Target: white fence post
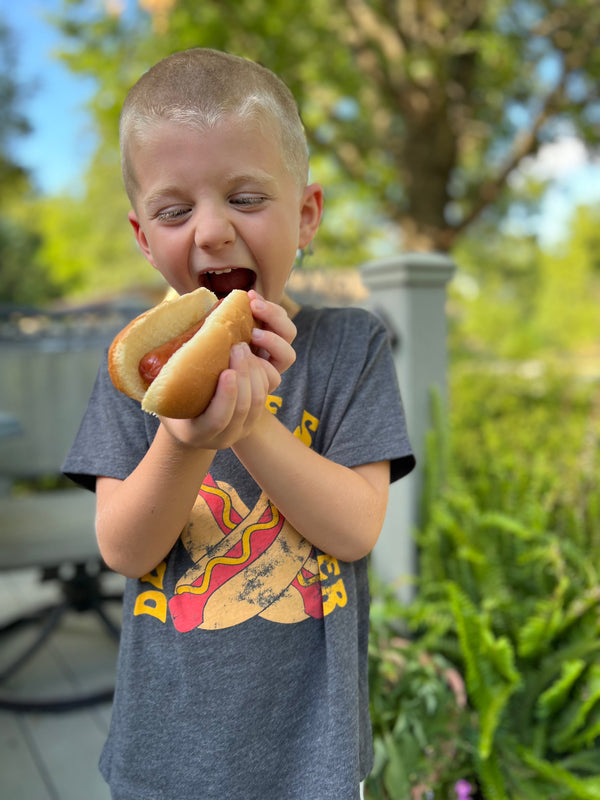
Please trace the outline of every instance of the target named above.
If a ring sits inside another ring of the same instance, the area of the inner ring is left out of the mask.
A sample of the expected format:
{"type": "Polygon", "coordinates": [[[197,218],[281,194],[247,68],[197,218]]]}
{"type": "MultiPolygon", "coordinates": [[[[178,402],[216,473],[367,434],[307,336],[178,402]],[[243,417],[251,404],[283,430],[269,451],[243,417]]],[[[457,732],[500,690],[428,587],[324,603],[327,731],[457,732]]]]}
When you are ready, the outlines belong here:
{"type": "Polygon", "coordinates": [[[398,586],[398,596],[407,601],[414,595],[408,578],[417,573],[416,553],[412,533],[419,523],[423,476],[425,436],[431,426],[430,403],[431,391],[434,386],[446,398],[447,346],[446,306],[447,285],[456,269],[452,260],[441,253],[406,253],[392,258],[365,263],[361,269],[362,280],[370,293],[368,306],[383,317],[390,329],[397,373],[400,384],[409,433],[418,464],[412,474],[391,486],[388,510],[382,534],[372,556],[373,569],[386,582],[398,586]]]}

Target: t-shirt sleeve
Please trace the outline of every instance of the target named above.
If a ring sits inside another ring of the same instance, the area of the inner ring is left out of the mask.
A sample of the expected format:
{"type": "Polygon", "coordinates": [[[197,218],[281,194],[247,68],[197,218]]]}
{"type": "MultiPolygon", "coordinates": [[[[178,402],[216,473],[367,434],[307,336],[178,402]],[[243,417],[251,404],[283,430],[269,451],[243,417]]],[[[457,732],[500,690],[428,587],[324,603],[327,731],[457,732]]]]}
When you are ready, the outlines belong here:
{"type": "Polygon", "coordinates": [[[395,367],[386,329],[380,319],[368,311],[354,309],[352,314],[345,316],[341,326],[336,322],[340,332],[337,338],[329,332],[323,332],[336,341],[333,360],[328,367],[330,373],[326,383],[324,415],[327,421],[323,434],[322,453],[330,459],[349,467],[385,460],[391,461],[391,480],[394,481],[409,473],[416,465],[409,439],[395,367]]]}
{"type": "Polygon", "coordinates": [[[112,477],[123,480],[132,472],[143,457],[148,448],[152,431],[158,427],[158,420],[144,413],[138,403],[115,389],[108,373],[106,354],[99,369],[89,402],[73,444],[62,466],[65,475],[86,488],[94,490],[96,477],[101,476],[112,477]]]}

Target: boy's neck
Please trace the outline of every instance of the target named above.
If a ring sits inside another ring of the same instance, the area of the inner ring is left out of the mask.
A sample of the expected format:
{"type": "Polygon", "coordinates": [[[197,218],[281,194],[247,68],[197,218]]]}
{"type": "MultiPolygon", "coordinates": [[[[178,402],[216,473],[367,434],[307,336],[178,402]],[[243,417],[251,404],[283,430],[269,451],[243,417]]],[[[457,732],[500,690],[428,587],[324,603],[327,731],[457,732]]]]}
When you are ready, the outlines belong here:
{"type": "Polygon", "coordinates": [[[285,310],[290,318],[293,319],[299,311],[301,306],[288,296],[285,292],[280,302],[280,304],[285,310]]]}

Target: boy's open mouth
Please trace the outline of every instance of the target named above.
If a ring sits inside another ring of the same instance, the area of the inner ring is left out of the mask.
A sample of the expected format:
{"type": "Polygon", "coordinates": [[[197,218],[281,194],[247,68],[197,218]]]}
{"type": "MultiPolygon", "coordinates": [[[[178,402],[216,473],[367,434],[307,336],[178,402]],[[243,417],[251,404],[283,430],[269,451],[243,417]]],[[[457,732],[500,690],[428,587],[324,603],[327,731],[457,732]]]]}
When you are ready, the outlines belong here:
{"type": "Polygon", "coordinates": [[[200,285],[211,290],[220,300],[235,289],[239,289],[248,291],[254,287],[256,280],[256,275],[252,270],[245,268],[230,268],[204,272],[200,276],[200,285]]]}

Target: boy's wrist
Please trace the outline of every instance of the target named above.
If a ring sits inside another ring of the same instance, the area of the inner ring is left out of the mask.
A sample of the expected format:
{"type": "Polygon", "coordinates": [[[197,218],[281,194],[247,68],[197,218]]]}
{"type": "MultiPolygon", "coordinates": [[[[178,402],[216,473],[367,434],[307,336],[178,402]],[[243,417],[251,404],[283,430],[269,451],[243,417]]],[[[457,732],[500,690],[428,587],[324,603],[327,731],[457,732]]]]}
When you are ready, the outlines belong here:
{"type": "Polygon", "coordinates": [[[241,454],[256,452],[262,452],[265,450],[264,443],[270,440],[273,434],[273,424],[281,425],[265,405],[261,411],[257,419],[248,432],[232,445],[232,449],[242,461],[241,454]]]}
{"type": "Polygon", "coordinates": [[[168,449],[168,457],[174,461],[191,457],[208,459],[212,460],[218,448],[209,446],[203,442],[199,442],[196,434],[189,420],[177,420],[166,418],[161,418],[161,425],[159,430],[162,430],[165,441],[165,445],[168,449]]]}

